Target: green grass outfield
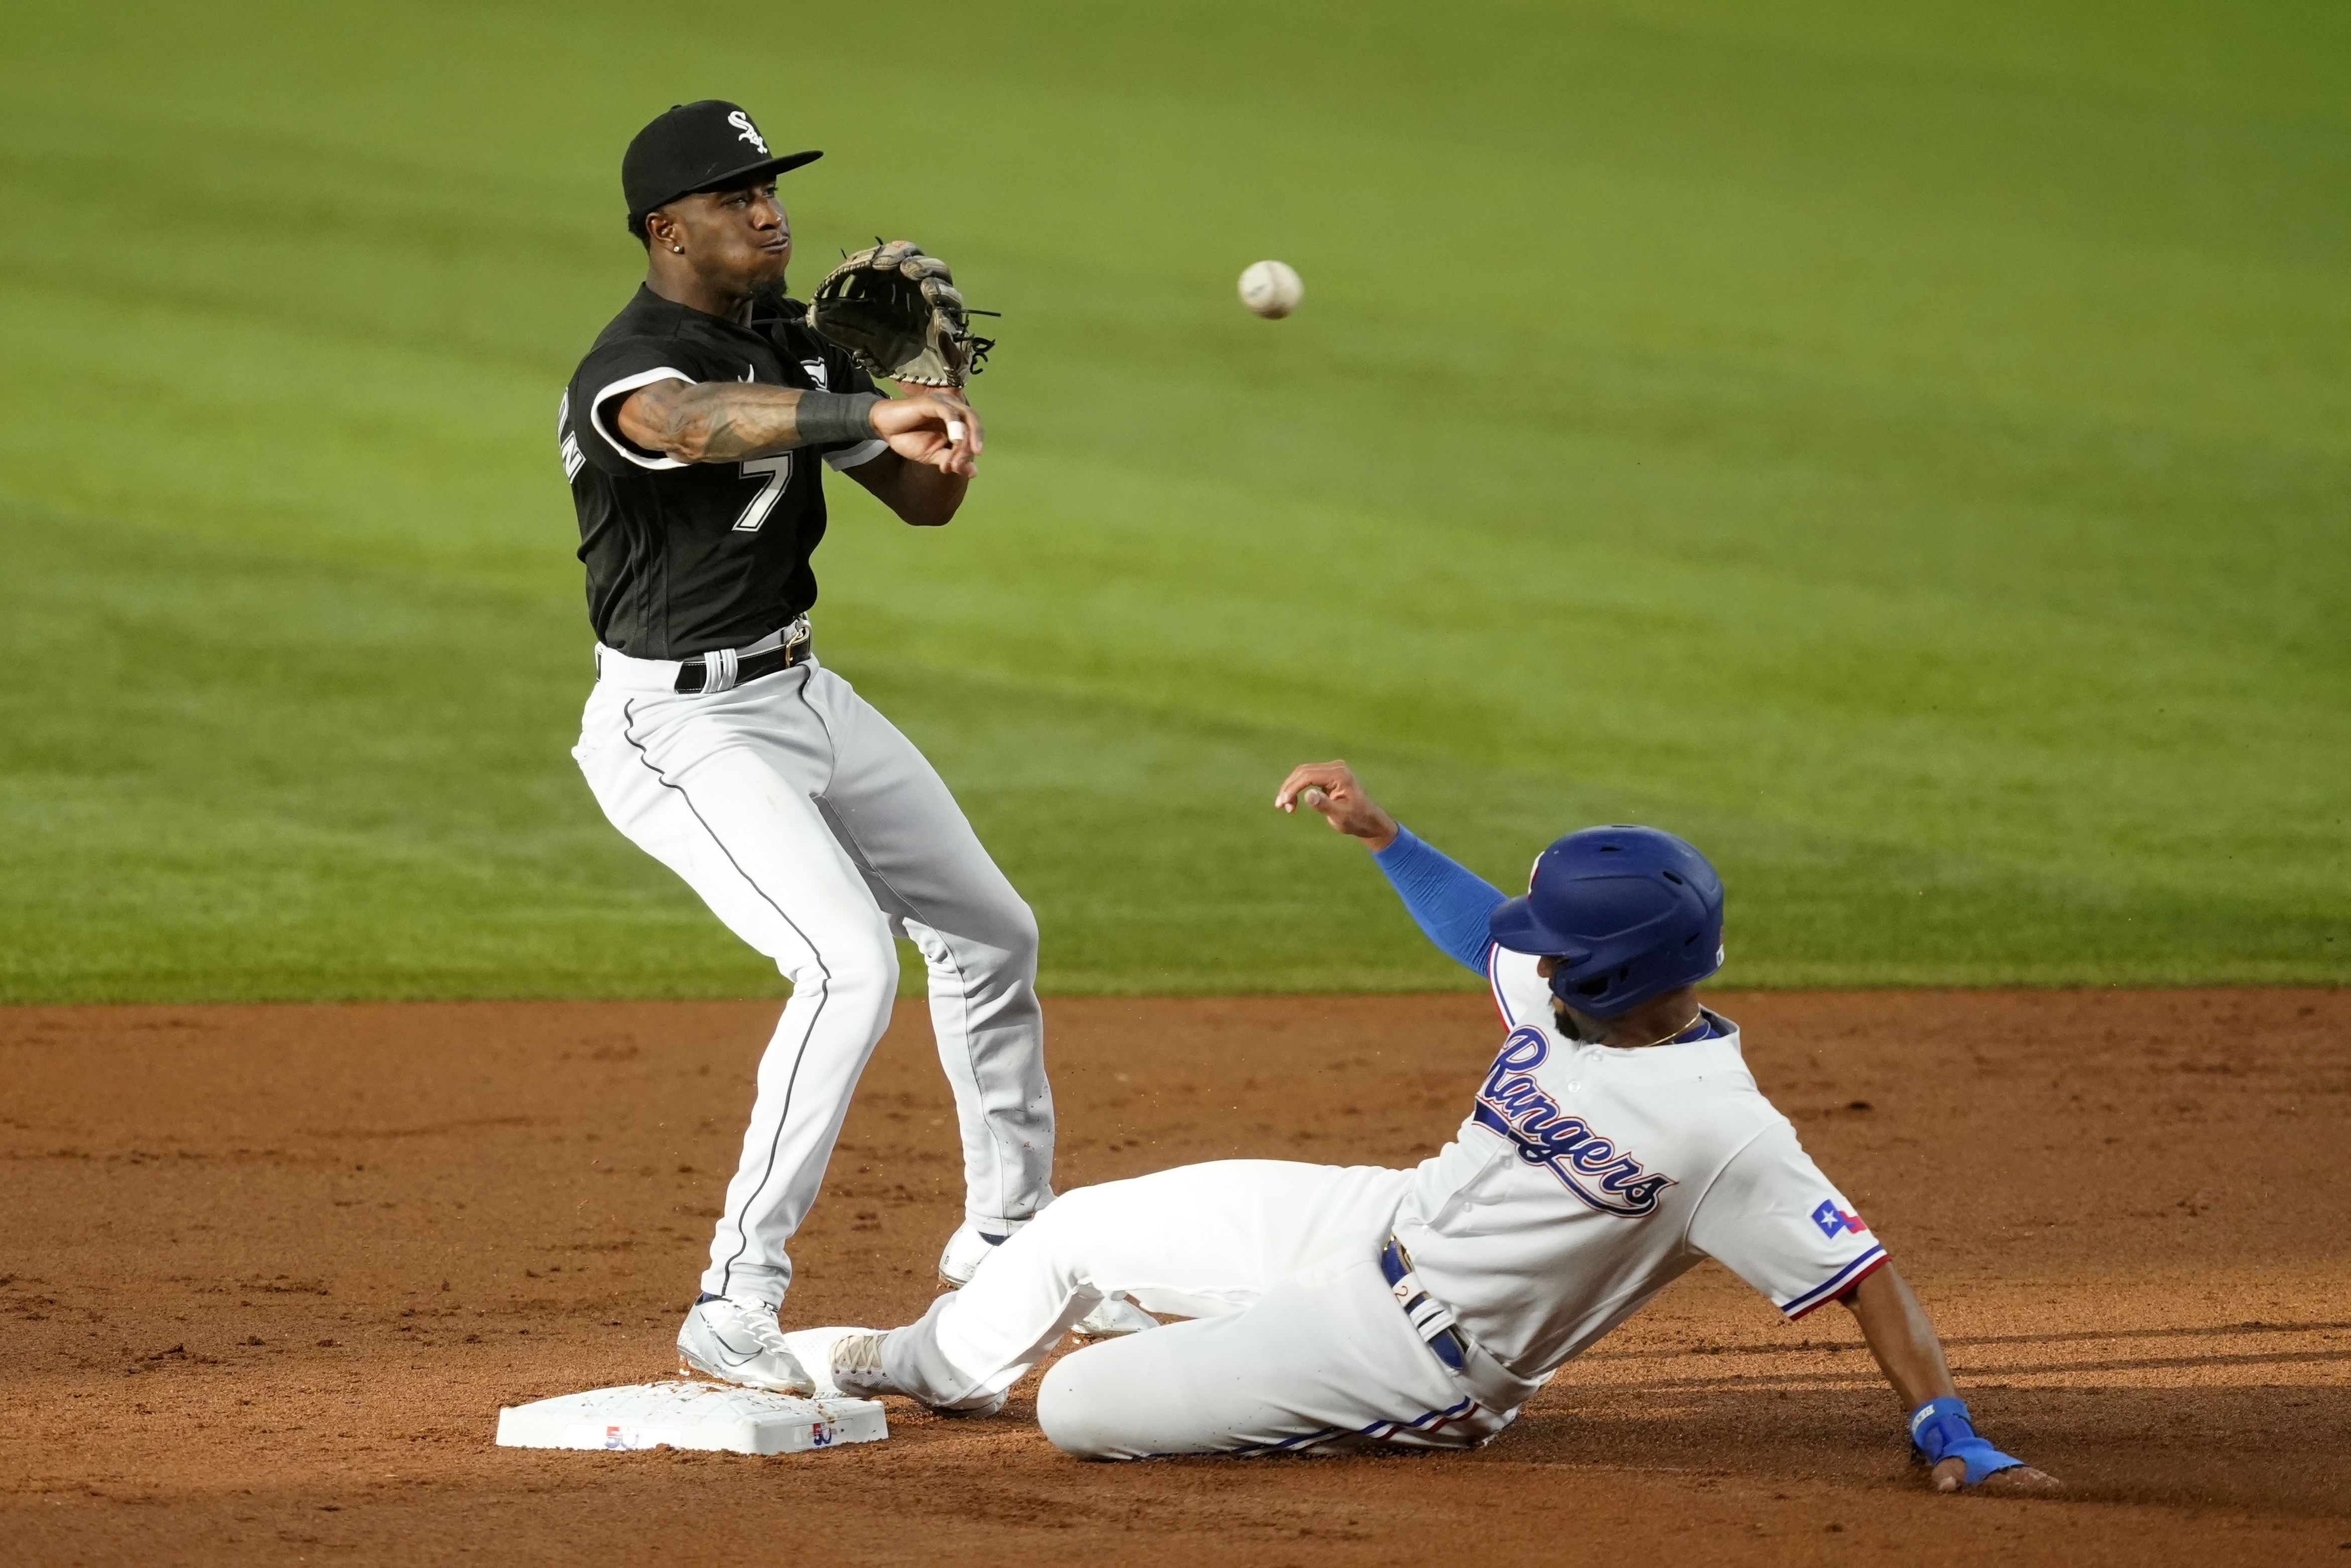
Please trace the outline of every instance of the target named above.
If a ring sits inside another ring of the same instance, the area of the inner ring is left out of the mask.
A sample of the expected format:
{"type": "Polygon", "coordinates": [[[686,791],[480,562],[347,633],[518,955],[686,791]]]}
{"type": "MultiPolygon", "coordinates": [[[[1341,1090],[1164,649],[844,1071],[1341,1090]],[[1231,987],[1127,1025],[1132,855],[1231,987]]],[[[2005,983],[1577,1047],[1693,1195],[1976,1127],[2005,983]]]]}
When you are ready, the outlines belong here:
{"type": "Polygon", "coordinates": [[[1290,762],[1345,753],[1419,830],[1504,884],[1558,831],[1631,817],[1688,833],[1731,883],[1730,982],[1755,986],[2351,980],[2351,11],[2341,5],[2000,1],[1355,4],[746,8],[491,5],[35,6],[10,20],[0,90],[0,998],[38,999],[765,993],[778,978],[601,821],[566,755],[590,672],[570,513],[551,435],[558,389],[643,267],[618,215],[616,159],[636,125],[681,98],[738,97],[778,143],[830,152],[788,183],[807,281],[838,248],[904,233],[952,259],[975,302],[1004,309],[983,482],[945,534],[899,528],[845,483],[820,564],[823,652],[931,752],[1044,922],[1047,984],[1059,991],[1422,988],[1467,980],[1423,946],[1359,852],[1267,805],[1290,762]],[[1263,255],[1301,267],[1307,308],[1278,325],[1242,313],[1232,278],[1263,255]]]}

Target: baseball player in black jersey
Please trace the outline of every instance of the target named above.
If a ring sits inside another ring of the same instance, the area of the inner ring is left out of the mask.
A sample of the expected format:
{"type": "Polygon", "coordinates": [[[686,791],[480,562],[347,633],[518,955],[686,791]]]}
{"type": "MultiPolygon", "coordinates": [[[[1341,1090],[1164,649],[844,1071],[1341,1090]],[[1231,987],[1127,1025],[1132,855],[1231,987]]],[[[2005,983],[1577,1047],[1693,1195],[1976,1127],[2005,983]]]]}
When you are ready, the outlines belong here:
{"type": "MultiPolygon", "coordinates": [[[[749,1386],[806,1394],[811,1381],[784,1344],[775,1314],[792,1277],[786,1244],[813,1202],[858,1076],[887,1022],[899,973],[893,938],[903,934],[925,956],[939,1056],[954,1090],[965,1156],[967,1217],[943,1255],[940,1271],[956,1283],[1050,1199],[1053,1110],[1042,1060],[1035,922],[929,764],[905,737],[814,655],[808,614],[819,592],[810,560],[826,528],[821,468],[848,473],[910,525],[942,526],[957,513],[984,444],[981,421],[959,391],[920,388],[889,398],[782,293],[792,242],[775,177],[821,154],[775,154],[743,109],[707,99],[671,109],[633,139],[622,165],[630,228],[647,249],[648,277],[581,361],[559,407],[559,444],[578,513],[599,671],[574,754],[602,810],[623,834],[681,875],[738,936],[776,961],[793,990],[759,1067],[756,1102],[696,1301],[678,1336],[689,1366],[749,1386]]],[[[1153,1324],[1137,1308],[1113,1301],[1093,1332],[1128,1332],[1153,1324]]]]}

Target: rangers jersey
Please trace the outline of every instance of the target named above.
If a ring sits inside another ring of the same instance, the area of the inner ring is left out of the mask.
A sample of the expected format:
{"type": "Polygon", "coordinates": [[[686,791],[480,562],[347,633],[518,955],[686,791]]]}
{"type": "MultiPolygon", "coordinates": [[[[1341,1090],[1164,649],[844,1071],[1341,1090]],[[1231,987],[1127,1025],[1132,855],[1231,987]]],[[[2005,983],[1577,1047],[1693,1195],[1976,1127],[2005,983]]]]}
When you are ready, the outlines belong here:
{"type": "Polygon", "coordinates": [[[1633,1050],[1577,1042],[1557,1030],[1537,957],[1489,946],[1486,969],[1508,1033],[1455,1140],[1419,1167],[1396,1224],[1423,1288],[1450,1309],[1460,1327],[1513,1373],[1538,1381],[1630,1316],[1675,1279],[1709,1256],[1729,1268],[1792,1320],[1835,1298],[1887,1260],[1860,1216],[1805,1154],[1792,1125],[1760,1092],[1741,1056],[1737,1025],[1709,1011],[1674,1042],[1633,1050]]]}

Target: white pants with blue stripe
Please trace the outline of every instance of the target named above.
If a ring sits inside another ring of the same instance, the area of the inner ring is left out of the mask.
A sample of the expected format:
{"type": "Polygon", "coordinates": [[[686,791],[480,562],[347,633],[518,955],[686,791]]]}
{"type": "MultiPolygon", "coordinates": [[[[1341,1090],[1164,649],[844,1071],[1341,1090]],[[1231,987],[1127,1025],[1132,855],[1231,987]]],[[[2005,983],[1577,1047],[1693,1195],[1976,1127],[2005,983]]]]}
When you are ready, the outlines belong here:
{"type": "Polygon", "coordinates": [[[1050,1201],[1054,1124],[1034,981],[1039,937],[1031,913],[988,855],[943,781],[915,747],[837,674],[811,662],[721,692],[681,696],[674,688],[678,664],[602,652],[575,756],[602,810],[625,835],[683,878],[737,936],[776,962],[793,989],[758,1068],[757,1093],[702,1286],[708,1292],[779,1304],[792,1277],[786,1244],[814,1200],[861,1071],[890,1020],[900,967],[893,938],[904,934],[925,957],[934,1031],[960,1124],[968,1220],[987,1233],[1008,1231],[1050,1201]]]}
{"type": "Polygon", "coordinates": [[[1410,1170],[1225,1160],[1069,1192],[991,1255],[971,1283],[887,1342],[884,1361],[894,1381],[970,1405],[1009,1387],[1108,1291],[1124,1292],[1150,1311],[1194,1320],[1093,1345],[1067,1355],[1049,1371],[1039,1392],[1039,1422],[1055,1445],[1080,1457],[1124,1459],[1182,1454],[1328,1453],[1371,1446],[1475,1448],[1503,1429],[1516,1410],[1491,1408],[1419,1338],[1382,1274],[1377,1257],[1414,1175],[1410,1170]]]}

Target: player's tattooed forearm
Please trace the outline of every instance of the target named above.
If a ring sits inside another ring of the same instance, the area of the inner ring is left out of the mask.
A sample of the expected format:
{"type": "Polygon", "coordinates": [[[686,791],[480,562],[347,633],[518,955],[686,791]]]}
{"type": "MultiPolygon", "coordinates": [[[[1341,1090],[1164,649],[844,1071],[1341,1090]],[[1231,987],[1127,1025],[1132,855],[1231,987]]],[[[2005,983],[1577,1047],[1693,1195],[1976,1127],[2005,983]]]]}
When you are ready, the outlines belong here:
{"type": "MultiPolygon", "coordinates": [[[[746,456],[758,444],[748,439],[734,413],[724,402],[716,402],[703,413],[697,444],[700,461],[726,461],[746,456]]],[[[782,423],[790,424],[790,410],[784,410],[782,423]]],[[[767,423],[772,427],[777,422],[770,418],[767,423]]]]}
{"type": "Polygon", "coordinates": [[[800,444],[796,418],[799,392],[787,389],[716,386],[699,386],[665,392],[653,399],[647,414],[660,423],[660,449],[684,462],[723,462],[781,451],[800,444]]]}
{"type": "Polygon", "coordinates": [[[833,393],[829,392],[741,386],[696,389],[707,394],[694,435],[692,461],[726,461],[769,455],[801,446],[817,446],[872,439],[877,434],[872,410],[885,400],[874,392],[833,393]]]}

